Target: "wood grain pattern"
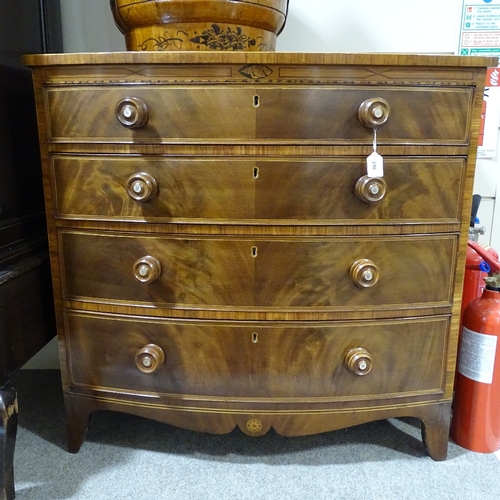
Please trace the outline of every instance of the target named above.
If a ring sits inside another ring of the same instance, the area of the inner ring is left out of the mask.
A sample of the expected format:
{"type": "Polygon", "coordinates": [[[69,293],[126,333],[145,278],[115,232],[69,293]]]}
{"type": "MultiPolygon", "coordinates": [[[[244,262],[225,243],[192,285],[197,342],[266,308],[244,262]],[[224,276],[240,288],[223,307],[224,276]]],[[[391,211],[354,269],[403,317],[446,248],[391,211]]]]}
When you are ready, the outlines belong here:
{"type": "Polygon", "coordinates": [[[69,367],[72,384],[85,387],[93,392],[131,389],[167,400],[169,395],[216,398],[220,401],[231,400],[266,399],[276,403],[289,397],[298,409],[303,401],[321,406],[322,399],[339,402],[345,399],[368,399],[420,394],[441,394],[443,390],[443,372],[433,368],[441,365],[449,323],[448,317],[414,320],[317,324],[285,323],[233,324],[228,326],[223,322],[180,322],[76,313],[69,313],[65,316],[69,339],[69,367]],[[344,363],[344,357],[350,348],[359,346],[367,349],[374,358],[374,369],[367,376],[356,376],[349,372],[344,363]],[[134,360],[136,353],[147,344],[156,344],[165,352],[165,361],[154,373],[146,374],[137,369],[134,360]],[[404,345],[405,349],[393,349],[394,344],[404,345]]]}
{"type": "Polygon", "coordinates": [[[101,409],[124,411],[195,430],[222,433],[238,428],[250,435],[262,435],[271,428],[284,435],[304,435],[394,416],[415,416],[422,420],[424,445],[434,460],[445,459],[454,376],[463,274],[485,68],[497,65],[496,59],[405,55],[256,53],[132,53],[26,56],[34,76],[62,372],[66,406],[69,450],[76,452],[82,443],[90,413],[101,409]],[[365,98],[382,97],[392,106],[389,118],[376,134],[385,162],[386,197],[370,205],[355,197],[355,183],[366,171],[364,159],[372,150],[373,131],[359,123],[356,110],[365,98]],[[144,126],[132,130],[122,126],[114,113],[117,101],[135,96],[147,103],[148,119],[144,126]],[[148,202],[135,202],[126,191],[129,177],[142,172],[154,177],[158,189],[148,202]],[[370,259],[381,276],[373,287],[359,288],[348,273],[356,259],[370,259]],[[356,347],[366,349],[374,362],[371,373],[357,377],[344,367],[345,352],[356,347]],[[149,374],[138,370],[135,355],[149,345],[166,356],[149,374]],[[136,280],[134,262],[155,262],[145,256],[157,258],[162,272],[149,284],[136,280]]]}
{"type": "Polygon", "coordinates": [[[130,236],[117,233],[82,233],[65,231],[60,234],[59,248],[65,271],[62,294],[65,299],[152,306],[189,305],[209,307],[228,306],[241,308],[266,307],[350,308],[386,308],[406,304],[434,306],[451,305],[451,279],[455,265],[456,237],[452,235],[438,237],[376,238],[267,240],[263,239],[194,239],[151,236],[130,236]],[[379,267],[381,276],[379,282],[371,288],[359,290],[349,275],[349,268],[358,258],[369,258],[379,267]],[[147,255],[155,257],[161,263],[161,275],[152,283],[145,285],[134,278],[133,265],[136,260],[147,255]],[[105,258],[112,255],[120,255],[119,259],[105,258]]]}
{"type": "MultiPolygon", "coordinates": [[[[175,64],[185,68],[193,64],[203,66],[237,64],[278,64],[295,70],[302,68],[317,71],[317,66],[333,70],[348,67],[358,70],[369,70],[371,66],[386,68],[403,75],[405,80],[409,82],[413,81],[420,68],[424,68],[427,74],[439,74],[445,70],[450,69],[462,77],[467,76],[470,84],[479,84],[474,72],[464,71],[460,68],[474,68],[483,73],[485,67],[498,65],[498,57],[472,57],[408,54],[344,53],[307,53],[281,52],[248,54],[244,52],[225,53],[219,52],[199,53],[192,51],[165,53],[141,52],[42,54],[27,54],[23,59],[27,66],[43,66],[46,71],[54,70],[59,74],[65,74],[68,70],[67,66],[77,66],[76,70],[85,75],[93,71],[103,76],[110,70],[109,65],[117,65],[122,68],[131,64],[134,71],[146,64],[150,70],[153,65],[175,64]]],[[[196,72],[192,72],[192,76],[196,77],[196,72]]],[[[352,74],[346,76],[352,79],[352,74]]]]}
{"type": "Polygon", "coordinates": [[[266,224],[279,220],[314,221],[335,219],[346,224],[350,219],[357,225],[362,221],[455,221],[459,221],[461,204],[458,193],[463,180],[465,164],[462,158],[386,158],[384,179],[389,187],[386,198],[375,204],[366,204],[355,195],[356,182],[366,173],[366,157],[304,160],[292,158],[237,158],[231,159],[136,157],[93,156],[89,157],[54,156],[52,174],[57,203],[56,214],[58,218],[89,220],[167,222],[178,221],[187,222],[199,219],[213,219],[215,223],[233,223],[249,219],[266,224]],[[127,193],[126,184],[129,177],[140,172],[148,172],[158,183],[158,194],[146,203],[136,202],[127,193]]]}
{"type": "Polygon", "coordinates": [[[422,87],[385,89],[366,87],[314,87],[310,88],[228,87],[155,87],[133,86],[48,89],[46,96],[50,117],[50,141],[150,143],[189,142],[296,142],[321,141],[346,144],[373,143],[373,131],[361,124],[358,118],[358,108],[364,100],[373,97],[382,97],[389,102],[393,111],[388,122],[379,128],[377,137],[380,144],[428,143],[463,144],[469,141],[469,117],[473,94],[471,89],[460,87],[447,89],[422,87]],[[115,109],[120,100],[131,97],[142,100],[149,111],[149,119],[144,126],[132,130],[122,126],[117,118],[115,109]]]}

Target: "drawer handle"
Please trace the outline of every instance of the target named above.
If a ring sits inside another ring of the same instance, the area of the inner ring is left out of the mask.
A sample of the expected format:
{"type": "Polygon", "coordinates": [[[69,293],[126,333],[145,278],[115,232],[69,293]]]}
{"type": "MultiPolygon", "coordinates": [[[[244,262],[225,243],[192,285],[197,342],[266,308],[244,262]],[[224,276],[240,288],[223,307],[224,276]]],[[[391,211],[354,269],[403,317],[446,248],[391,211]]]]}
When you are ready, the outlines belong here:
{"type": "Polygon", "coordinates": [[[135,278],[142,283],[148,284],[153,282],[160,276],[161,272],[161,265],[159,261],[154,257],[148,255],[141,258],[136,261],[133,266],[133,270],[135,278]]]}
{"type": "Polygon", "coordinates": [[[357,182],[355,188],[356,195],[363,201],[370,204],[376,203],[380,201],[385,197],[387,190],[387,185],[384,179],[379,177],[370,177],[367,175],[363,175],[357,182]]]}
{"type": "Polygon", "coordinates": [[[371,355],[366,349],[359,347],[348,350],[346,355],[344,359],[344,365],[348,368],[350,372],[356,375],[361,376],[367,375],[372,370],[373,366],[373,360],[371,355]]]}
{"type": "Polygon", "coordinates": [[[391,111],[390,106],[386,100],[380,97],[377,97],[364,100],[358,108],[358,117],[360,121],[365,127],[372,128],[376,128],[384,124],[388,119],[391,111]]]}
{"type": "Polygon", "coordinates": [[[145,202],[153,198],[157,194],[158,188],[156,179],[148,173],[141,172],[133,175],[127,180],[127,192],[130,197],[136,201],[141,202],[145,202]]]}
{"type": "Polygon", "coordinates": [[[357,259],[351,266],[349,272],[351,278],[357,286],[362,288],[366,288],[374,286],[377,282],[380,276],[380,273],[378,268],[373,262],[368,259],[357,259]]]}
{"type": "Polygon", "coordinates": [[[116,117],[123,126],[133,129],[141,127],[147,123],[149,116],[148,108],[144,101],[138,98],[132,97],[130,98],[125,98],[119,101],[115,109],[116,117]]]}
{"type": "Polygon", "coordinates": [[[154,344],[147,344],[141,349],[137,352],[135,358],[135,362],[138,369],[144,373],[151,373],[155,371],[163,364],[165,360],[165,356],[163,350],[158,346],[154,344]]]}

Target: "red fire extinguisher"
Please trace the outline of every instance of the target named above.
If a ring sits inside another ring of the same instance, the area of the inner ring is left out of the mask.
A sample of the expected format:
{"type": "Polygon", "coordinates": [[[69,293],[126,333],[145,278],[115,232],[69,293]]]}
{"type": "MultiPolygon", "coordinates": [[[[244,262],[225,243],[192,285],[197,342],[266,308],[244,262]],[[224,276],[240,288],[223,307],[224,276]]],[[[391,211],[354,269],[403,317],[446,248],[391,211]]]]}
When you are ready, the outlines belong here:
{"type": "Polygon", "coordinates": [[[451,437],[459,445],[472,451],[487,453],[494,452],[500,449],[500,286],[500,262],[490,253],[474,241],[467,242],[489,265],[491,269],[489,275],[485,280],[486,285],[482,296],[470,302],[464,311],[462,332],[459,346],[458,369],[455,386],[455,394],[453,404],[453,416],[451,428],[451,437]]]}
{"type": "MultiPolygon", "coordinates": [[[[473,300],[481,296],[485,287],[484,277],[486,278],[490,269],[489,264],[470,246],[468,246],[466,256],[466,268],[464,278],[460,326],[460,333],[462,329],[462,319],[463,313],[467,305],[473,300]]],[[[473,197],[468,239],[477,242],[480,234],[485,234],[486,228],[479,226],[479,220],[477,216],[478,211],[481,200],[481,196],[475,193],[473,197]]],[[[493,248],[482,245],[494,258],[498,260],[499,255],[493,248]]]]}
{"type": "MultiPolygon", "coordinates": [[[[472,247],[468,246],[466,256],[466,269],[464,279],[464,285],[463,289],[461,314],[463,315],[464,310],[471,301],[481,296],[485,286],[484,279],[487,277],[490,270],[490,266],[472,247]]],[[[484,249],[490,252],[493,258],[497,258],[499,256],[493,248],[489,247],[484,249]]]]}

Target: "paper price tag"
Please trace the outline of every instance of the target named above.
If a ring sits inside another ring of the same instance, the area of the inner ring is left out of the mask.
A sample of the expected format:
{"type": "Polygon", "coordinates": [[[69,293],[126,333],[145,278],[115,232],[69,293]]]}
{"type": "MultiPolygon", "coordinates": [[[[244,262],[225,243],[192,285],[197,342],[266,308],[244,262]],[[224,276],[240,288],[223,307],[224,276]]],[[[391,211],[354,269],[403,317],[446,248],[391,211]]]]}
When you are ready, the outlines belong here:
{"type": "Polygon", "coordinates": [[[367,157],[367,173],[368,177],[383,177],[384,174],[383,169],[383,157],[375,151],[367,157]]]}

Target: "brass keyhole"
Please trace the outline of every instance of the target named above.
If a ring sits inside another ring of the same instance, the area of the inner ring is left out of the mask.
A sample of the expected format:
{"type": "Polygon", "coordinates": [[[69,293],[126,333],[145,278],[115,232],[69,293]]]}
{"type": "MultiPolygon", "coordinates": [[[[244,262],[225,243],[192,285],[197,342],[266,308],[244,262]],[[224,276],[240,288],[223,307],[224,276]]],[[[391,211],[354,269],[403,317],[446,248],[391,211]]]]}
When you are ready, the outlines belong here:
{"type": "Polygon", "coordinates": [[[260,96],[256,94],[256,95],[253,96],[253,106],[256,108],[260,106],[260,96]]]}
{"type": "Polygon", "coordinates": [[[258,254],[258,248],[255,246],[254,245],[251,249],[251,256],[254,258],[256,258],[258,254]]]}
{"type": "Polygon", "coordinates": [[[252,332],[252,343],[258,343],[258,333],[254,332],[253,334],[252,332]]]}
{"type": "Polygon", "coordinates": [[[259,177],[259,169],[258,167],[254,167],[253,170],[253,177],[254,179],[258,179],[259,177]]]}

